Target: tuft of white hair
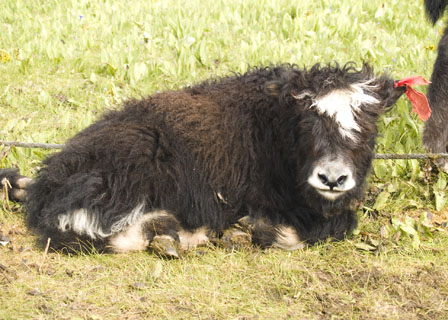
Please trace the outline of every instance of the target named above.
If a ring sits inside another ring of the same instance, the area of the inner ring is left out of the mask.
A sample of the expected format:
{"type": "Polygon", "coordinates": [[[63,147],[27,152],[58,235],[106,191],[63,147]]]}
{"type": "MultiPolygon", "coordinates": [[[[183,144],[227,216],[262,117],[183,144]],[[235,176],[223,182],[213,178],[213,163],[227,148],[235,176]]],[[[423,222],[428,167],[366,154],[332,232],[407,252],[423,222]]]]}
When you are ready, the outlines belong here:
{"type": "Polygon", "coordinates": [[[336,89],[319,98],[315,98],[311,107],[315,107],[319,114],[325,114],[331,117],[339,125],[339,131],[343,137],[356,142],[356,138],[354,131],[360,132],[361,130],[356,120],[356,115],[361,109],[361,105],[368,104],[374,104],[379,103],[379,100],[367,92],[372,92],[371,80],[353,84],[347,89],[336,89]]]}
{"type": "Polygon", "coordinates": [[[59,223],[58,227],[62,232],[71,230],[80,235],[86,235],[93,239],[100,238],[105,238],[124,229],[127,226],[133,224],[140,219],[143,214],[144,203],[138,205],[122,219],[114,223],[111,228],[111,232],[107,233],[103,231],[98,215],[87,211],[88,210],[82,208],[69,213],[62,214],[58,216],[59,223]]]}

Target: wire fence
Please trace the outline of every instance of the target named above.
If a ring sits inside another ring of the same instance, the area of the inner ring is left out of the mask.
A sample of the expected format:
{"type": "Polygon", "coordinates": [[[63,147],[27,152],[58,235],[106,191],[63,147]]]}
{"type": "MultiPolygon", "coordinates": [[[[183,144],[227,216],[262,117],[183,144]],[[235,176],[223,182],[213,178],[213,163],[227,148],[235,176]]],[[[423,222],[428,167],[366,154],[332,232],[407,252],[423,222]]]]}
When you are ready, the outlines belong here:
{"type": "Polygon", "coordinates": [[[375,160],[376,159],[385,159],[383,160],[394,159],[392,160],[398,159],[413,160],[411,159],[424,160],[435,160],[439,159],[448,158],[448,153],[420,153],[398,154],[388,153],[380,154],[382,153],[378,153],[374,155],[375,160]]]}
{"type": "Polygon", "coordinates": [[[30,148],[50,149],[61,149],[66,145],[62,144],[58,144],[40,143],[29,143],[13,141],[4,141],[0,140],[0,145],[15,147],[30,148]]]}
{"type": "MultiPolygon", "coordinates": [[[[448,153],[413,153],[405,154],[383,153],[385,154],[378,153],[380,154],[375,154],[374,158],[377,159],[385,159],[383,160],[391,159],[395,160],[398,159],[413,160],[411,159],[424,160],[435,160],[444,158],[448,158],[448,153]]],[[[14,141],[4,141],[0,140],[0,145],[15,147],[29,148],[52,149],[60,149],[64,148],[64,144],[35,143],[30,143],[14,141]]]]}

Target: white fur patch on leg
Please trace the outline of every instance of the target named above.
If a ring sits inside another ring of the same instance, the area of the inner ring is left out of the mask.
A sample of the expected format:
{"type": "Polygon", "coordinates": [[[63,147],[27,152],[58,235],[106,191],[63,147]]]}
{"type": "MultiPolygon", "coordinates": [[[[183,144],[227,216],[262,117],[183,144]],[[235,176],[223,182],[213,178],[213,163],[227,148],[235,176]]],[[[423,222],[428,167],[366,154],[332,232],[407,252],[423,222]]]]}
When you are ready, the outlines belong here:
{"type": "Polygon", "coordinates": [[[144,204],[142,203],[137,206],[127,215],[121,220],[118,221],[113,224],[111,228],[111,233],[115,233],[120,231],[127,226],[133,224],[141,218],[143,214],[143,210],[144,204]]]}
{"type": "Polygon", "coordinates": [[[292,251],[304,248],[305,247],[305,243],[301,241],[297,233],[292,227],[288,226],[280,226],[276,227],[277,237],[275,241],[272,246],[275,247],[280,248],[287,251],[292,251]]]}
{"type": "Polygon", "coordinates": [[[365,92],[365,91],[369,92],[371,88],[369,85],[369,81],[365,82],[352,84],[349,89],[337,89],[332,91],[325,95],[314,100],[312,107],[316,107],[318,113],[327,115],[333,118],[339,127],[339,131],[343,137],[356,141],[353,131],[361,132],[361,130],[355,118],[355,114],[360,111],[360,106],[364,104],[374,104],[379,102],[377,98],[365,92]]]}
{"type": "Polygon", "coordinates": [[[108,234],[104,233],[95,214],[91,214],[84,209],[79,209],[69,213],[63,214],[58,216],[59,224],[58,228],[62,231],[67,231],[71,230],[78,234],[82,235],[86,235],[95,240],[98,237],[103,238],[108,236],[108,234]]]}
{"type": "Polygon", "coordinates": [[[144,232],[144,224],[150,221],[158,218],[170,216],[166,211],[153,211],[140,216],[139,219],[135,221],[121,231],[115,234],[111,237],[109,241],[109,245],[113,252],[120,253],[131,251],[139,251],[146,250],[149,244],[149,240],[144,232]]]}
{"type": "Polygon", "coordinates": [[[207,228],[203,227],[197,229],[192,232],[187,232],[189,231],[182,230],[178,232],[181,247],[183,250],[187,250],[198,246],[203,245],[209,242],[209,239],[207,235],[207,228]]]}
{"type": "Polygon", "coordinates": [[[123,231],[111,237],[109,244],[113,252],[120,253],[131,251],[138,251],[145,250],[149,244],[149,241],[143,233],[141,222],[128,227],[123,231]]]}
{"type": "Polygon", "coordinates": [[[121,220],[114,223],[111,228],[111,232],[107,233],[103,231],[100,222],[100,217],[95,213],[89,212],[85,209],[77,209],[72,212],[59,215],[58,218],[59,222],[58,229],[64,232],[71,230],[80,235],[86,235],[93,239],[100,238],[105,238],[113,234],[122,230],[127,226],[135,223],[142,216],[144,204],[141,204],[137,206],[121,220]]]}

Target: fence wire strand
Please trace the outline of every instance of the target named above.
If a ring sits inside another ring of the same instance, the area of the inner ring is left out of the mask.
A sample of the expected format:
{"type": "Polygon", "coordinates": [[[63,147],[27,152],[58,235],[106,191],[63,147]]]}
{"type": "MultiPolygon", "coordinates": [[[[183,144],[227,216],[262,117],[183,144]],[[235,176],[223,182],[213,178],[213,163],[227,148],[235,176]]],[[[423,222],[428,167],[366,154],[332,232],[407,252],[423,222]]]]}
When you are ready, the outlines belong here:
{"type": "Polygon", "coordinates": [[[0,140],[0,145],[16,147],[29,148],[51,149],[61,149],[66,145],[62,144],[58,144],[40,143],[29,143],[14,141],[4,141],[0,140]]]}
{"type": "MultiPolygon", "coordinates": [[[[406,154],[382,153],[374,154],[374,158],[377,159],[389,160],[390,159],[395,160],[400,159],[411,160],[415,159],[420,160],[435,160],[444,158],[448,158],[448,153],[412,153],[406,154]]],[[[4,141],[0,140],[0,145],[15,147],[29,148],[52,149],[60,149],[64,148],[64,144],[37,143],[30,143],[14,141],[4,141]]]]}
{"type": "Polygon", "coordinates": [[[384,154],[375,154],[374,158],[377,159],[386,159],[384,160],[393,159],[391,160],[400,159],[411,160],[415,159],[420,160],[435,160],[444,158],[448,158],[448,153],[419,153],[399,154],[386,153],[384,154]]]}

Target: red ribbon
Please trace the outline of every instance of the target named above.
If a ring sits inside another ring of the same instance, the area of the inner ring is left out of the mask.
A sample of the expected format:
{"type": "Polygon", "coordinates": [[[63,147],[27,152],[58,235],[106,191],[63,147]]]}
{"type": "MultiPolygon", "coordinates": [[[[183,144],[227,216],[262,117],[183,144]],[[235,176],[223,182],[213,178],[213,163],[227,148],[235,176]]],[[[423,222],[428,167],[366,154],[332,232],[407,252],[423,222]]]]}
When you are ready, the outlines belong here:
{"type": "Polygon", "coordinates": [[[431,83],[421,76],[413,76],[411,77],[405,78],[395,82],[394,87],[406,86],[406,92],[405,92],[413,107],[412,111],[418,114],[419,118],[424,121],[428,120],[431,114],[431,110],[426,96],[422,93],[412,88],[411,86],[418,85],[427,85],[431,83]]]}

